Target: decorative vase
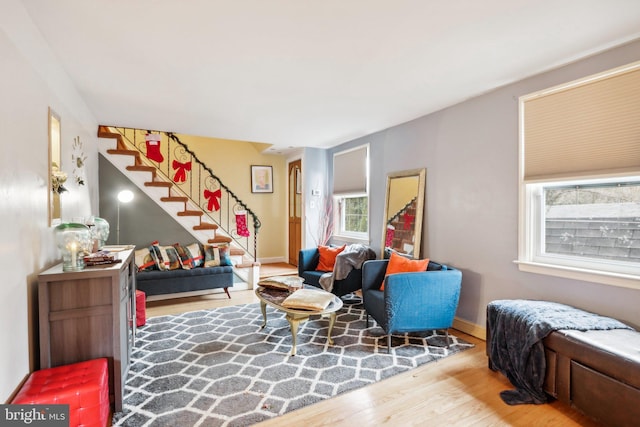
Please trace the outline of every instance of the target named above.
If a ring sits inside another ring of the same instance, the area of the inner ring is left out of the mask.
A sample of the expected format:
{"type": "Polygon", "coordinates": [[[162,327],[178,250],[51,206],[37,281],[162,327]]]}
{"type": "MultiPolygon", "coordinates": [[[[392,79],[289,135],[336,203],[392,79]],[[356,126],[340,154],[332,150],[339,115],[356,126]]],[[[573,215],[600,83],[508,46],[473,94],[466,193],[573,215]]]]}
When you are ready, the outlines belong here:
{"type": "Polygon", "coordinates": [[[63,271],[78,271],[83,270],[85,266],[84,261],[84,256],[90,252],[92,245],[91,231],[86,225],[77,223],[62,223],[54,228],[55,237],[56,243],[61,252],[63,260],[63,271]]]}
{"type": "Polygon", "coordinates": [[[93,217],[93,221],[92,224],[87,224],[90,226],[92,238],[94,241],[94,249],[98,250],[102,249],[106,242],[109,236],[110,229],[109,224],[105,219],[98,217],[93,217]]]}

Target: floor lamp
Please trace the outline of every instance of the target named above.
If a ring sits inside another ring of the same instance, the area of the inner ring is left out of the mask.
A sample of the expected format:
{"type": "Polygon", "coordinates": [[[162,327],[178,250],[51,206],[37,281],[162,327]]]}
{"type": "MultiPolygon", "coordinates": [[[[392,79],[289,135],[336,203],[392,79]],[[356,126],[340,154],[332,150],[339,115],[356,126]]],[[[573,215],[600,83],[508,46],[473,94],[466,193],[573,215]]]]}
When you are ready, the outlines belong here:
{"type": "Polygon", "coordinates": [[[120,203],[128,203],[132,201],[134,197],[133,191],[128,190],[123,190],[118,193],[117,197],[118,201],[117,206],[117,244],[120,244],[119,240],[120,230],[120,203]]]}

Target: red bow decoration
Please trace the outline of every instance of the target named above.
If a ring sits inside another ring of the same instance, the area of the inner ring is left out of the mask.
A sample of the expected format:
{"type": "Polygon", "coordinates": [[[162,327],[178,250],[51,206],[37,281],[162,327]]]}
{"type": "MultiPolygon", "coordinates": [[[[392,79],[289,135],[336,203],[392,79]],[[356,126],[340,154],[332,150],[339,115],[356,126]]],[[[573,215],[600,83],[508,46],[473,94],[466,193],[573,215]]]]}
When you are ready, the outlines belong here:
{"type": "Polygon", "coordinates": [[[209,200],[208,201],[207,209],[210,211],[214,211],[212,210],[218,211],[220,208],[221,189],[218,189],[214,191],[206,190],[204,190],[204,197],[209,200]]]}
{"type": "Polygon", "coordinates": [[[172,167],[176,172],[173,178],[174,182],[186,182],[186,172],[191,171],[192,163],[191,161],[184,163],[179,162],[173,159],[172,167]]]}
{"type": "Polygon", "coordinates": [[[410,215],[409,213],[405,213],[404,216],[404,230],[408,230],[411,228],[415,215],[410,215]]]}

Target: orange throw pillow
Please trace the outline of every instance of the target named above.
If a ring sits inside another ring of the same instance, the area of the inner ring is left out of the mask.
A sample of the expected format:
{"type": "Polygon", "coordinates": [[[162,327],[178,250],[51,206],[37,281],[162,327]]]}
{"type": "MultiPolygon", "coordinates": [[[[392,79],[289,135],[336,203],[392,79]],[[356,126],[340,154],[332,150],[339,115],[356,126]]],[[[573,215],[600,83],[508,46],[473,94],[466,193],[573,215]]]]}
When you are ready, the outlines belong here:
{"type": "MultiPolygon", "coordinates": [[[[386,270],[385,277],[391,274],[399,273],[414,272],[426,271],[430,259],[418,260],[412,260],[396,254],[392,252],[386,270]]],[[[384,290],[384,280],[379,290],[384,290]]]]}
{"type": "Polygon", "coordinates": [[[328,272],[333,271],[337,255],[342,252],[346,248],[346,244],[340,247],[318,246],[319,253],[319,262],[316,270],[328,272]]]}

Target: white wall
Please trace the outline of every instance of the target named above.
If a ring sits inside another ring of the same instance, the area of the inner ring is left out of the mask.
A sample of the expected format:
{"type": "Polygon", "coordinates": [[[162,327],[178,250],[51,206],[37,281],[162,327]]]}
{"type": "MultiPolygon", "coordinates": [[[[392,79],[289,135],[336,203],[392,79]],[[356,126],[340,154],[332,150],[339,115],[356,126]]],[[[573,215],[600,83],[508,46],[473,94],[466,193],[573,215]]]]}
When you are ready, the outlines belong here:
{"type": "Polygon", "coordinates": [[[86,167],[87,185],[80,187],[70,181],[66,186],[70,191],[62,195],[62,220],[78,216],[87,216],[97,210],[97,123],[91,120],[88,111],[61,70],[56,69],[50,53],[29,20],[20,3],[12,0],[3,0],[0,10],[0,244],[0,269],[2,276],[0,289],[0,401],[7,400],[26,375],[38,366],[37,339],[37,274],[59,260],[59,254],[53,240],[53,231],[48,225],[47,196],[48,188],[48,106],[52,107],[61,117],[62,137],[62,169],[71,176],[71,145],[75,137],[79,136],[88,158],[86,167]]]}
{"type": "Polygon", "coordinates": [[[453,265],[463,271],[463,284],[458,317],[481,327],[485,325],[486,304],[493,300],[511,298],[544,299],[569,304],[605,315],[615,317],[636,327],[640,326],[640,291],[592,283],[521,272],[513,262],[517,257],[518,209],[518,97],[536,91],[629,63],[640,60],[640,41],[627,45],[553,71],[510,85],[418,119],[336,147],[334,151],[369,142],[371,147],[371,243],[378,253],[381,245],[384,192],[387,173],[407,169],[427,167],[427,183],[422,256],[453,265]]]}

